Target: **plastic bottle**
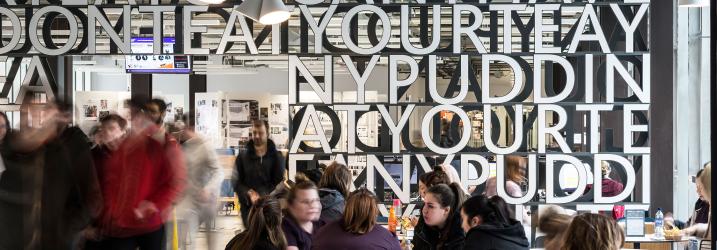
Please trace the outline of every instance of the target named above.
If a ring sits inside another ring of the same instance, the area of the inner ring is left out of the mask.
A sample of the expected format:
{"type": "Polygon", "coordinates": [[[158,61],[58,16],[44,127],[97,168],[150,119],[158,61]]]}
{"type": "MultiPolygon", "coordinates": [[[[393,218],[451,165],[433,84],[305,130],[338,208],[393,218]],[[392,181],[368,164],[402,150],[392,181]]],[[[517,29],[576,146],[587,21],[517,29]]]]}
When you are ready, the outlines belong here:
{"type": "Polygon", "coordinates": [[[395,235],[396,235],[396,232],[397,220],[395,212],[395,208],[396,207],[392,206],[389,211],[388,226],[388,230],[395,235]]]}
{"type": "Polygon", "coordinates": [[[664,238],[664,216],[661,208],[658,208],[658,209],[655,215],[655,232],[654,237],[659,239],[664,238]]]}
{"type": "Polygon", "coordinates": [[[394,209],[394,216],[396,219],[396,232],[401,232],[402,225],[401,221],[402,215],[402,211],[400,203],[400,199],[393,199],[393,204],[392,208],[394,209]]]}

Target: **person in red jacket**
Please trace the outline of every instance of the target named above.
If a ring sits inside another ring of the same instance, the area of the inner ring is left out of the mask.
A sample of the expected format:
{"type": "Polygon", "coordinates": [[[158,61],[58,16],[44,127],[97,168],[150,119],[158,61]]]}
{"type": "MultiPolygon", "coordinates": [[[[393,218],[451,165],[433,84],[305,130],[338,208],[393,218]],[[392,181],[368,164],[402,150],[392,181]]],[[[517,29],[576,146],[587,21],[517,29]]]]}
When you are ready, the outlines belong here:
{"type": "Polygon", "coordinates": [[[177,141],[169,135],[164,144],[152,138],[151,133],[156,130],[155,125],[145,114],[145,102],[133,98],[130,102],[132,113],[132,128],[127,134],[115,132],[123,127],[121,118],[102,119],[102,133],[112,133],[116,136],[106,136],[110,141],[105,142],[106,147],[102,147],[94,152],[94,157],[98,170],[104,201],[103,211],[95,224],[98,234],[96,240],[87,243],[87,249],[163,249],[166,244],[166,236],[164,226],[165,219],[170,215],[172,204],[182,190],[185,177],[182,154],[177,141]]]}

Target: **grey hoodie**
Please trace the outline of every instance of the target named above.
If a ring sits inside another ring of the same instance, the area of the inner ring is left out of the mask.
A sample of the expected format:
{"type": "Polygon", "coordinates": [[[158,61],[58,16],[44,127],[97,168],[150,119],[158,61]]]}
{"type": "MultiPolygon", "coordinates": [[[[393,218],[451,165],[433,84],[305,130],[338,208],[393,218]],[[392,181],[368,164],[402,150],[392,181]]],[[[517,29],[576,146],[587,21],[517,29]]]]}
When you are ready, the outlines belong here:
{"type": "Polygon", "coordinates": [[[319,191],[320,200],[322,207],[320,218],[323,221],[327,223],[340,219],[343,215],[345,204],[345,200],[343,196],[339,191],[332,189],[325,188],[321,188],[319,191]]]}

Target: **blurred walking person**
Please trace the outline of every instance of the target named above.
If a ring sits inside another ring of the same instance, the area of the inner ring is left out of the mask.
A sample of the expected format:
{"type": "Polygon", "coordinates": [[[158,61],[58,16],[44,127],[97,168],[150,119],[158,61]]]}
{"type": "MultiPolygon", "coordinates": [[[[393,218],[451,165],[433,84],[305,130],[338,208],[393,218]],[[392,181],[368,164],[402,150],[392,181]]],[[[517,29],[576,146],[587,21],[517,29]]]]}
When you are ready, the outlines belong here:
{"type": "MultiPolygon", "coordinates": [[[[187,182],[182,196],[178,205],[177,210],[179,220],[187,224],[180,223],[180,227],[181,235],[187,235],[187,249],[195,249],[197,246],[195,241],[200,224],[205,224],[207,228],[213,222],[217,212],[218,199],[221,182],[223,181],[224,175],[218,161],[217,156],[211,144],[196,133],[193,126],[190,122],[195,116],[188,114],[184,116],[184,122],[179,122],[175,125],[180,131],[176,137],[179,138],[185,158],[185,163],[187,175],[187,182]]],[[[215,241],[212,232],[206,232],[207,249],[215,249],[214,245],[215,241]]],[[[184,243],[180,241],[180,246],[184,243]]]]}
{"type": "Polygon", "coordinates": [[[240,153],[235,162],[234,189],[239,198],[242,221],[246,227],[248,220],[248,214],[253,203],[260,197],[270,194],[278,184],[282,182],[284,177],[285,165],[284,156],[277,150],[273,141],[268,138],[268,130],[269,126],[266,121],[256,120],[252,122],[252,139],[246,146],[246,150],[240,153]]]}
{"type": "Polygon", "coordinates": [[[177,141],[169,135],[164,145],[150,136],[157,130],[155,123],[150,120],[146,113],[145,106],[146,102],[139,98],[134,98],[129,101],[131,112],[131,122],[132,128],[126,135],[116,130],[122,128],[126,122],[121,117],[111,115],[101,119],[102,133],[114,133],[106,136],[109,141],[105,142],[107,151],[94,154],[98,170],[104,202],[102,213],[95,224],[99,233],[95,241],[88,242],[87,249],[165,249],[166,239],[164,224],[170,214],[171,206],[181,191],[186,178],[182,154],[177,141]]]}
{"type": "Polygon", "coordinates": [[[10,134],[2,140],[1,150],[5,169],[0,180],[0,237],[0,249],[74,249],[80,238],[80,233],[90,222],[92,217],[98,213],[101,204],[98,189],[98,185],[90,152],[90,141],[79,128],[67,126],[71,120],[70,106],[60,101],[53,101],[45,104],[33,104],[22,107],[32,121],[42,121],[34,127],[24,126],[19,132],[10,134]]]}

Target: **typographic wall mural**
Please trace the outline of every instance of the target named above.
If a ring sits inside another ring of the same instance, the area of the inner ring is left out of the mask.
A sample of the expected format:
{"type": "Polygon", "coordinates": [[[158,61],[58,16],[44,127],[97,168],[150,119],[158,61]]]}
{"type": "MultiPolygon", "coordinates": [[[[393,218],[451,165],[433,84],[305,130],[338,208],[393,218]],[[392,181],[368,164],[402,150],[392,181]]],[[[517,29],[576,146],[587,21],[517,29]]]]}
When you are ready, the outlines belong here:
{"type": "MultiPolygon", "coordinates": [[[[138,27],[129,13],[148,13],[152,15],[152,36],[157,38],[165,36],[164,23],[174,22],[174,55],[244,55],[273,54],[286,55],[289,79],[288,110],[300,110],[290,113],[289,136],[289,173],[293,179],[299,162],[316,160],[360,158],[367,166],[355,181],[357,185],[380,191],[388,189],[405,204],[411,205],[416,187],[409,176],[429,171],[436,162],[451,163],[458,169],[463,186],[480,186],[493,171],[498,177],[498,194],[512,204],[541,203],[567,203],[610,204],[620,202],[649,204],[649,158],[650,58],[647,29],[649,0],[523,1],[410,1],[399,3],[390,0],[349,2],[345,1],[297,0],[288,3],[292,15],[288,22],[267,26],[258,25],[232,9],[239,1],[216,5],[180,5],[153,0],[153,5],[138,5],[134,2],[86,5],[36,5],[14,1],[0,1],[0,17],[13,33],[3,35],[0,56],[34,56],[134,54],[130,47],[133,29],[138,27]],[[528,161],[525,191],[523,197],[509,197],[503,189],[505,155],[520,155],[528,161]],[[584,192],[591,183],[593,190],[601,190],[600,181],[588,182],[587,174],[599,175],[601,161],[608,161],[624,180],[625,190],[614,197],[602,197],[600,192],[584,192]],[[356,102],[334,102],[334,69],[340,65],[346,68],[355,84],[356,102]],[[378,65],[387,65],[386,101],[368,102],[365,97],[367,80],[378,65]],[[367,145],[358,139],[356,121],[368,113],[380,114],[379,145],[367,145]],[[212,48],[193,41],[207,35],[207,27],[193,22],[200,15],[211,15],[225,25],[220,41],[212,48]],[[577,186],[567,193],[556,184],[555,173],[566,166],[575,168],[579,177],[577,186]],[[511,88],[498,94],[490,90],[496,87],[490,75],[497,67],[510,76],[511,88]],[[394,179],[387,169],[387,161],[400,162],[400,180],[394,179]],[[450,130],[442,135],[452,143],[441,143],[441,116],[449,117],[450,130]],[[64,43],[55,42],[50,34],[57,29],[69,31],[64,43]],[[334,150],[343,129],[347,130],[346,150],[334,150]],[[309,89],[321,101],[303,102],[300,93],[309,89]],[[419,82],[423,98],[411,98],[406,93],[419,82]],[[622,123],[618,128],[600,128],[604,117],[611,117],[611,124],[622,123]],[[328,117],[332,125],[331,134],[325,133],[320,117],[328,117]],[[417,132],[410,131],[406,123],[417,118],[421,123],[417,132]],[[575,124],[585,124],[584,137],[576,137],[575,124]],[[68,21],[65,26],[51,25],[60,15],[68,21]],[[445,91],[436,86],[440,79],[450,79],[445,91]],[[307,60],[323,64],[319,71],[306,65],[307,60]],[[642,186],[640,198],[633,195],[638,178],[642,186]],[[498,143],[499,134],[510,131],[509,139],[498,143]],[[106,13],[110,10],[121,15],[111,21],[106,13]],[[481,144],[469,144],[471,137],[481,137],[481,144]],[[99,48],[98,40],[109,41],[110,46],[99,48]],[[340,114],[346,116],[346,128],[339,121],[340,114]],[[507,113],[506,121],[498,117],[497,112],[507,113]],[[478,172],[478,178],[468,178],[469,172],[478,172]],[[173,13],[175,18],[166,20],[164,13],[173,13]],[[415,132],[422,143],[414,143],[415,132]],[[537,197],[542,188],[546,197],[537,197]],[[289,37],[298,33],[298,40],[289,37]],[[331,26],[332,20],[341,27],[331,26]],[[300,30],[289,30],[290,25],[300,30]]],[[[154,39],[153,54],[162,54],[163,39],[154,39]]]]}

